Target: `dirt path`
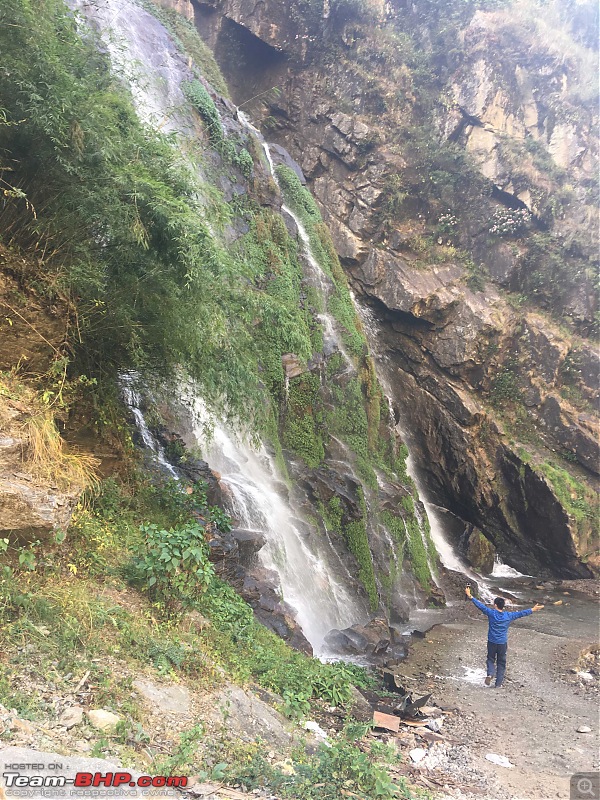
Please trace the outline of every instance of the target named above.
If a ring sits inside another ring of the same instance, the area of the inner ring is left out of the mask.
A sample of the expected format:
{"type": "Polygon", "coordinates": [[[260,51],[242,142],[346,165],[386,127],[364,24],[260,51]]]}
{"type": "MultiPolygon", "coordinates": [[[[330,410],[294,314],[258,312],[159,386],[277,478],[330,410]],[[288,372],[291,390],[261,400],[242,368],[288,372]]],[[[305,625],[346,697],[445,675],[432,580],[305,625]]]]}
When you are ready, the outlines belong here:
{"type": "Polygon", "coordinates": [[[457,708],[457,712],[446,717],[443,732],[455,745],[441,761],[437,776],[444,772],[472,787],[472,793],[451,792],[453,797],[483,797],[501,800],[548,800],[552,798],[569,798],[569,782],[574,773],[598,770],[598,689],[581,686],[569,671],[581,649],[594,643],[594,621],[598,606],[553,609],[519,620],[512,625],[509,635],[507,680],[502,690],[484,686],[487,621],[470,603],[460,602],[453,611],[453,621],[438,625],[413,644],[410,657],[400,671],[408,680],[408,686],[428,687],[437,705],[457,708]],[[485,757],[489,752],[507,757],[514,767],[508,768],[491,763],[485,757]],[[592,733],[577,733],[582,725],[590,726],[592,733]]]}

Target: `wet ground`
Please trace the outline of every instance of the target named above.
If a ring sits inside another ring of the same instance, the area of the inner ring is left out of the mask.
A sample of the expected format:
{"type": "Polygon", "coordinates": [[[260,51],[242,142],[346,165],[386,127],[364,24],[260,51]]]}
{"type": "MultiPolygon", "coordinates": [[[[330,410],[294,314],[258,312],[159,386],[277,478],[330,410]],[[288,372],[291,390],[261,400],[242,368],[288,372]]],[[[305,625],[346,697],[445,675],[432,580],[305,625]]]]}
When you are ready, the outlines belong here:
{"type": "Polygon", "coordinates": [[[527,585],[532,579],[510,580],[503,578],[498,580],[506,591],[520,595],[517,607],[530,607],[536,602],[547,604],[543,610],[513,623],[509,633],[507,680],[501,691],[484,685],[487,619],[473,604],[465,600],[457,600],[448,609],[420,611],[410,623],[423,631],[431,625],[424,638],[414,638],[409,658],[398,670],[419,693],[432,690],[437,705],[458,709],[445,719],[444,734],[455,746],[456,764],[452,764],[452,749],[440,767],[473,787],[473,795],[453,792],[452,797],[484,797],[497,799],[544,800],[551,798],[569,798],[569,785],[572,774],[598,770],[599,682],[584,685],[572,671],[581,651],[598,643],[599,607],[597,600],[578,593],[535,588],[527,585]],[[507,757],[513,767],[498,766],[485,758],[489,753],[507,757]],[[591,733],[577,733],[581,726],[590,727],[591,733]]]}

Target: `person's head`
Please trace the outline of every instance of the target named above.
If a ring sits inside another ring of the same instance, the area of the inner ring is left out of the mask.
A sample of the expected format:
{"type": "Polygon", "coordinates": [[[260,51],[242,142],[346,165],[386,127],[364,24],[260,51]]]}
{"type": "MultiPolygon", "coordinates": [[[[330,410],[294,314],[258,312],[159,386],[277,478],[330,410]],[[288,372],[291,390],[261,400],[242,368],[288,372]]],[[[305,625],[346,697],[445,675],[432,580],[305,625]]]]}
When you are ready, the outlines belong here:
{"type": "Polygon", "coordinates": [[[494,605],[497,609],[501,611],[504,610],[505,604],[505,599],[500,597],[496,597],[494,600],[494,605]]]}

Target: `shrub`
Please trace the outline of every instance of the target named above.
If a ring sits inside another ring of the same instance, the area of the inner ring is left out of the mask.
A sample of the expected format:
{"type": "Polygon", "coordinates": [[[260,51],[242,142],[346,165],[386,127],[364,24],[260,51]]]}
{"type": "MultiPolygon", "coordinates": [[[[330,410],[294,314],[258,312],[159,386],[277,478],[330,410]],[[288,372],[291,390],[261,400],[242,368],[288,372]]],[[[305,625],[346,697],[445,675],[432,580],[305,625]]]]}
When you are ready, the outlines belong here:
{"type": "Polygon", "coordinates": [[[182,90],[184,94],[200,115],[206,126],[211,144],[216,146],[221,144],[224,139],[224,134],[220,118],[214,102],[209,93],[202,83],[199,80],[195,79],[182,84],[182,90]]]}
{"type": "Polygon", "coordinates": [[[144,539],[134,559],[136,570],[147,589],[170,606],[177,602],[184,606],[192,606],[206,590],[214,574],[214,569],[208,558],[208,548],[205,538],[205,529],[198,523],[190,522],[165,530],[154,524],[140,526],[144,539]]]}
{"type": "Polygon", "coordinates": [[[526,208],[517,209],[501,207],[493,212],[490,222],[489,233],[496,236],[515,236],[525,231],[532,220],[532,215],[526,208]]]}

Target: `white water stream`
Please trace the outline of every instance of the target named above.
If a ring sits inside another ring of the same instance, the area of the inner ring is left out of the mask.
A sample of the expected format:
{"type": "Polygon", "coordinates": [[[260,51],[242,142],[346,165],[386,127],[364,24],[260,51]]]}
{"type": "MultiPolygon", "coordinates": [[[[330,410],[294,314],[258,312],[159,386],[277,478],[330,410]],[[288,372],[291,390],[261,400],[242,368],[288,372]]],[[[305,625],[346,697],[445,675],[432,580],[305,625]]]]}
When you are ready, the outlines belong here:
{"type": "MultiPolygon", "coordinates": [[[[494,594],[489,588],[486,579],[472,570],[460,557],[444,532],[444,526],[441,513],[436,506],[427,499],[427,493],[414,458],[410,452],[406,460],[407,473],[415,484],[418,496],[422,503],[429,522],[431,537],[443,565],[448,569],[465,574],[478,586],[481,598],[486,602],[493,601],[494,594]]],[[[380,352],[378,337],[378,324],[369,308],[361,304],[353,297],[357,311],[361,318],[371,351],[375,356],[374,360],[378,379],[390,403],[393,394],[385,368],[388,358],[380,352]]],[[[391,424],[395,426],[402,440],[407,442],[407,436],[401,420],[396,424],[393,418],[391,424]]],[[[424,545],[427,553],[427,542],[420,513],[415,505],[416,512],[424,545]]],[[[435,579],[435,573],[429,560],[430,569],[435,579]]],[[[503,565],[507,570],[512,569],[503,565]]]]}
{"type": "Polygon", "coordinates": [[[175,479],[179,480],[178,474],[166,457],[164,450],[152,433],[149,428],[140,407],[141,403],[141,396],[136,386],[136,376],[130,373],[125,373],[120,376],[120,381],[122,393],[125,402],[133,415],[136,426],[139,432],[145,447],[151,450],[160,466],[175,479]]]}
{"type": "Polygon", "coordinates": [[[324,636],[333,628],[344,628],[369,617],[365,605],[350,588],[346,570],[328,539],[303,519],[287,488],[279,477],[273,460],[264,447],[254,450],[224,427],[219,421],[211,421],[212,435],[207,437],[206,413],[200,402],[196,402],[198,422],[194,431],[206,461],[221,475],[221,482],[229,496],[228,505],[236,526],[264,533],[267,542],[258,554],[263,566],[276,572],[279,578],[283,599],[295,610],[297,620],[317,656],[329,655],[323,643],[324,636]]]}

